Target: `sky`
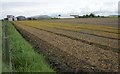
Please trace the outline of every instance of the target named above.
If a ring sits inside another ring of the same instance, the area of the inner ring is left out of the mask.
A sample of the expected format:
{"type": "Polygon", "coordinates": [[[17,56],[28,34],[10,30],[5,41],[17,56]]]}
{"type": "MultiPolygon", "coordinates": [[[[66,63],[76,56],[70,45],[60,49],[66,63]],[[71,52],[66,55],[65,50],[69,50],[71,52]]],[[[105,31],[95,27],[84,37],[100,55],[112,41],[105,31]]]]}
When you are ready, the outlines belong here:
{"type": "Polygon", "coordinates": [[[3,15],[1,16],[0,17],[0,18],[4,18],[7,14],[17,16],[22,15],[27,17],[31,16],[40,15],[44,15],[55,16],[61,14],[61,16],[66,17],[72,14],[84,15],[85,14],[93,13],[97,15],[117,15],[118,13],[118,4],[119,0],[98,0],[100,1],[96,0],[0,0],[0,15],[3,15]]]}

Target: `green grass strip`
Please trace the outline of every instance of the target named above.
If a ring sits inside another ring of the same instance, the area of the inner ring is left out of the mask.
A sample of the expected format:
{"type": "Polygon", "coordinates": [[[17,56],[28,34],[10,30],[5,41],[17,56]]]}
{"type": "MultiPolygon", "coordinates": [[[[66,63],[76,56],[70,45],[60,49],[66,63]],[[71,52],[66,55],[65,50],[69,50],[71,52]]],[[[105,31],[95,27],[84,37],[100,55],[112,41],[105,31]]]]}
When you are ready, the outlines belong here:
{"type": "Polygon", "coordinates": [[[45,61],[45,57],[41,54],[37,54],[39,53],[35,52],[33,47],[19,34],[13,25],[9,22],[7,22],[9,34],[9,40],[11,52],[11,57],[12,67],[14,72],[54,72],[54,70],[50,68],[50,67],[45,61]]]}
{"type": "Polygon", "coordinates": [[[0,74],[2,71],[2,21],[0,21],[0,74]]]}
{"type": "MultiPolygon", "coordinates": [[[[10,70],[10,67],[6,64],[5,55],[5,50],[3,46],[2,48],[2,44],[1,43],[0,46],[1,46],[0,50],[0,54],[1,54],[3,55],[0,55],[1,59],[0,61],[3,63],[0,63],[0,65],[2,68],[2,72],[10,72],[9,68],[10,70]],[[2,52],[3,53],[1,53],[1,52],[2,52]]],[[[2,42],[2,34],[4,38],[4,35],[2,31],[2,25],[6,23],[1,21],[0,24],[1,22],[0,27],[0,35],[1,39],[0,37],[0,43],[2,42]]]]}

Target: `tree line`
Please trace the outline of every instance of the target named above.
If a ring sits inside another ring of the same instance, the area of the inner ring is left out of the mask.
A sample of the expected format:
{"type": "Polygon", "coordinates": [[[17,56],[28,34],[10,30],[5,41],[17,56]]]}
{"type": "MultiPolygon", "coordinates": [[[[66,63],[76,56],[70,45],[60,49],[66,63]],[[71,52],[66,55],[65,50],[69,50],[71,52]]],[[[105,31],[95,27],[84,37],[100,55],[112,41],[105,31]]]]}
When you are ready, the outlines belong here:
{"type": "Polygon", "coordinates": [[[98,16],[94,15],[96,14],[91,13],[89,14],[87,14],[82,16],[78,16],[78,18],[104,18],[105,16],[96,15],[98,16]]]}

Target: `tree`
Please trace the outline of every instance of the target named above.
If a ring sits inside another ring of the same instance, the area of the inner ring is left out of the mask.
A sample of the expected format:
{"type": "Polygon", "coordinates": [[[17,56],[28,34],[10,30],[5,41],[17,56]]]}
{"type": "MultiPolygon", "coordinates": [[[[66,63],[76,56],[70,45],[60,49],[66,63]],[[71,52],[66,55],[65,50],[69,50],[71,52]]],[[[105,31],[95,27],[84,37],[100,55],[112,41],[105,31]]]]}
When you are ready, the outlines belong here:
{"type": "Polygon", "coordinates": [[[83,18],[87,17],[85,16],[87,15],[83,15],[83,18]]]}
{"type": "Polygon", "coordinates": [[[100,17],[100,15],[96,16],[99,17],[100,17]]]}
{"type": "Polygon", "coordinates": [[[62,15],[57,15],[60,17],[62,15]]]}
{"type": "Polygon", "coordinates": [[[87,13],[86,15],[87,19],[89,16],[87,13]]]}
{"type": "Polygon", "coordinates": [[[120,15],[117,16],[120,17],[120,15]]]}
{"type": "Polygon", "coordinates": [[[93,17],[94,17],[96,16],[92,13],[88,16],[93,17]]]}
{"type": "Polygon", "coordinates": [[[59,13],[58,17],[59,15],[59,19],[61,15],[59,13]]]}

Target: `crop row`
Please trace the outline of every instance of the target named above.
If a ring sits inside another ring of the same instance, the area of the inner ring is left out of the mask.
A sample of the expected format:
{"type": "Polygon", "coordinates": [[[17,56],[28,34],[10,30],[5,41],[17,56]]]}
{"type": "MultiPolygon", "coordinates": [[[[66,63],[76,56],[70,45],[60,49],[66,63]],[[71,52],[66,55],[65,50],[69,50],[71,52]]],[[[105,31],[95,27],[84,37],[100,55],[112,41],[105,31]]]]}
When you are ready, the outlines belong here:
{"type": "Polygon", "coordinates": [[[46,22],[59,22],[71,24],[75,25],[78,24],[86,24],[93,25],[102,26],[106,26],[107,29],[109,27],[109,28],[114,29],[113,27],[119,28],[118,27],[118,18],[79,18],[77,19],[64,19],[50,20],[43,20],[46,22]],[[112,27],[110,27],[110,26],[111,26],[112,27]],[[108,26],[108,27],[107,27],[107,26],[108,26]]]}
{"type": "Polygon", "coordinates": [[[98,36],[104,37],[112,39],[119,39],[118,36],[118,34],[111,33],[107,32],[96,31],[85,29],[78,29],[65,27],[53,27],[56,28],[62,29],[66,30],[79,32],[91,34],[98,36]]]}
{"type": "MultiPolygon", "coordinates": [[[[72,55],[81,60],[87,61],[85,62],[88,63],[91,65],[90,67],[85,65],[84,64],[83,68],[90,68],[94,69],[98,68],[100,70],[105,70],[107,71],[112,70],[116,71],[118,67],[117,68],[118,64],[117,61],[118,61],[117,57],[118,55],[117,53],[110,51],[101,49],[101,48],[93,46],[94,45],[91,45],[75,40],[62,36],[54,34],[55,33],[49,33],[51,32],[40,30],[42,29],[37,29],[32,27],[19,24],[20,25],[16,25],[19,27],[23,29],[37,37],[38,37],[43,40],[49,43],[54,46],[59,48],[61,50],[72,55]]],[[[65,55],[67,56],[65,56],[62,58],[67,57],[67,58],[70,56],[65,55]]],[[[82,62],[78,64],[78,65],[82,65],[82,62]]],[[[72,58],[71,62],[73,60],[72,58]]],[[[58,57],[57,55],[56,57],[58,57]]],[[[68,62],[70,62],[69,60],[68,62]]],[[[59,56],[60,58],[60,55],[59,56]]]]}
{"type": "MultiPolygon", "coordinates": [[[[16,22],[19,23],[24,24],[35,25],[41,27],[53,27],[51,28],[55,27],[53,28],[59,28],[69,30],[81,32],[81,31],[87,33],[93,34],[97,35],[111,38],[116,39],[118,39],[118,36],[119,34],[102,31],[92,30],[90,30],[86,28],[87,29],[79,28],[74,27],[74,25],[70,25],[72,26],[68,25],[66,26],[63,24],[60,25],[59,23],[59,25],[55,23],[48,22],[34,21],[23,21],[21,22],[16,22]]],[[[117,29],[114,30],[119,31],[117,29]]],[[[95,26],[90,25],[93,27],[95,26]]],[[[80,24],[80,26],[81,26],[81,25],[80,24]]],[[[101,29],[102,29],[102,28],[101,27],[101,29]]],[[[111,30],[111,32],[112,32],[112,31],[111,30]]]]}
{"type": "MultiPolygon", "coordinates": [[[[50,22],[46,21],[33,21],[31,22],[35,22],[43,24],[47,24],[53,26],[51,25],[56,26],[69,27],[76,28],[80,28],[92,30],[102,31],[105,32],[103,31],[113,33],[118,33],[118,28],[106,26],[95,25],[87,24],[72,24],[68,23],[56,22],[52,22],[48,21],[50,22]]],[[[27,21],[28,24],[30,21],[27,21]]]]}
{"type": "Polygon", "coordinates": [[[118,41],[114,39],[111,39],[99,36],[91,35],[89,34],[76,32],[62,29],[56,28],[54,28],[42,26],[38,24],[39,25],[35,24],[33,25],[31,24],[23,24],[25,25],[33,27],[40,29],[41,29],[55,33],[60,34],[73,39],[76,40],[77,40],[90,44],[94,44],[98,46],[99,44],[99,46],[104,48],[105,49],[112,49],[116,51],[117,48],[118,50],[118,41]]]}

